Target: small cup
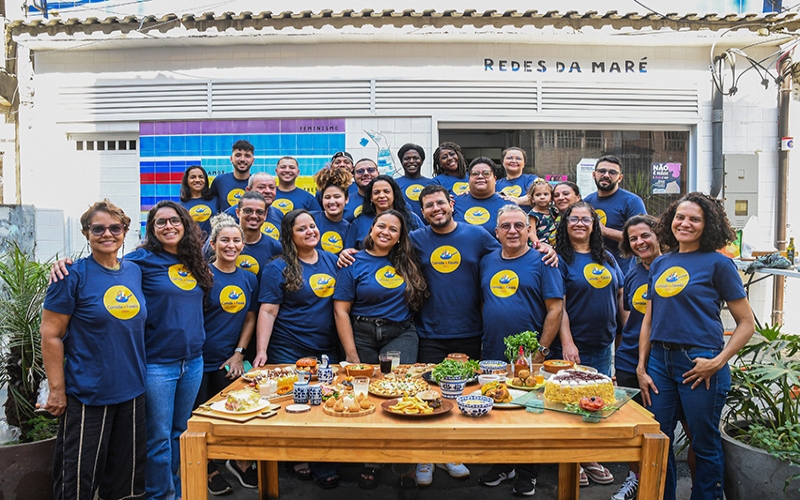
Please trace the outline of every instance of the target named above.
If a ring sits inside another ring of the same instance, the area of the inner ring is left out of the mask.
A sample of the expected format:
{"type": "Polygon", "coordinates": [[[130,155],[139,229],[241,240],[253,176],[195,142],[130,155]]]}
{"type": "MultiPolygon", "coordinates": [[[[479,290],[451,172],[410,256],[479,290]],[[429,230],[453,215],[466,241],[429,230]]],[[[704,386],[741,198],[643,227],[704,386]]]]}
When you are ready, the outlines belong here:
{"type": "Polygon", "coordinates": [[[325,368],[319,368],[317,373],[318,379],[321,384],[332,384],[334,377],[334,373],[332,368],[327,367],[325,368]]]}
{"type": "Polygon", "coordinates": [[[491,382],[495,382],[500,381],[500,376],[495,374],[482,374],[478,376],[478,382],[481,387],[491,382]]]}
{"type": "Polygon", "coordinates": [[[311,376],[310,372],[306,371],[296,371],[297,377],[298,377],[297,382],[298,383],[302,384],[306,384],[310,381],[311,377],[311,376]]]}
{"type": "Polygon", "coordinates": [[[363,395],[368,396],[368,390],[370,381],[369,377],[355,377],[353,380],[353,390],[355,397],[360,393],[365,394],[363,395]]]}
{"type": "Polygon", "coordinates": [[[393,359],[388,353],[384,353],[379,355],[380,369],[381,373],[385,375],[392,371],[392,363],[393,359]]]}
{"type": "Polygon", "coordinates": [[[399,366],[401,357],[401,352],[399,351],[387,351],[386,354],[388,356],[392,359],[391,364],[391,369],[393,370],[399,366]]]}
{"type": "Polygon", "coordinates": [[[295,403],[302,404],[308,403],[309,399],[309,386],[306,384],[295,383],[293,391],[294,401],[295,403]]]}
{"type": "Polygon", "coordinates": [[[277,381],[273,379],[268,379],[258,384],[259,391],[262,397],[270,397],[274,395],[277,391],[277,381]]]}
{"type": "Polygon", "coordinates": [[[321,405],[322,401],[322,387],[319,385],[308,386],[308,400],[311,405],[321,405]]]}

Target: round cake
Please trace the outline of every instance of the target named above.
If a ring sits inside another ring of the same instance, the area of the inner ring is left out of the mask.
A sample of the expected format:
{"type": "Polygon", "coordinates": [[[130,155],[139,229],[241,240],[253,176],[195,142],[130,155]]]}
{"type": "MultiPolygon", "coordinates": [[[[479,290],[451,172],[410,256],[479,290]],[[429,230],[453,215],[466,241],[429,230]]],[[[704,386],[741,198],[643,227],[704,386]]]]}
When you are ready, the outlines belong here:
{"type": "Polygon", "coordinates": [[[544,395],[547,400],[567,404],[572,403],[577,404],[582,397],[589,397],[598,396],[608,403],[615,402],[613,382],[610,377],[597,373],[593,373],[572,369],[562,370],[549,378],[546,382],[544,395]]]}

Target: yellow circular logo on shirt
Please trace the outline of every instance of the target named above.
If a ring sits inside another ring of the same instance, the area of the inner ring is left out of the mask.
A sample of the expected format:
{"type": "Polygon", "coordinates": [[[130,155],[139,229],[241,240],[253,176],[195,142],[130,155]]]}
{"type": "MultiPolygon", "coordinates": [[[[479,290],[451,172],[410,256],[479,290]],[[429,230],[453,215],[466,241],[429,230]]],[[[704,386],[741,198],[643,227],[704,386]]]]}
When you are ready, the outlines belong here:
{"type": "Polygon", "coordinates": [[[272,206],[277,207],[284,215],[294,209],[294,206],[292,201],[288,199],[279,199],[275,200],[272,206]]]}
{"type": "Polygon", "coordinates": [[[480,225],[484,224],[490,220],[490,214],[488,210],[480,206],[476,206],[471,208],[466,211],[464,217],[467,222],[473,225],[480,225]]]}
{"type": "Polygon", "coordinates": [[[227,200],[230,206],[237,206],[239,202],[245,191],[239,188],[235,188],[229,192],[227,196],[227,200]]]}
{"type": "Polygon", "coordinates": [[[690,277],[687,271],[683,268],[679,266],[672,266],[662,273],[656,281],[654,287],[657,294],[662,297],[667,298],[672,297],[677,295],[685,288],[689,281],[690,277]]]}
{"type": "Polygon", "coordinates": [[[341,236],[338,232],[332,231],[327,231],[322,235],[321,240],[321,245],[324,250],[333,253],[339,253],[343,248],[343,240],[341,236]]]}
{"type": "Polygon", "coordinates": [[[329,297],[333,295],[335,287],[335,279],[330,275],[322,273],[314,274],[309,278],[309,285],[315,295],[322,298],[329,297]]]}
{"type": "Polygon", "coordinates": [[[262,225],[261,230],[262,234],[266,235],[276,240],[280,240],[280,232],[278,228],[271,222],[265,221],[262,225]]]}
{"type": "Polygon", "coordinates": [[[140,304],[134,294],[127,287],[120,285],[116,285],[109,288],[105,293],[103,297],[103,303],[108,312],[117,319],[126,320],[130,319],[136,316],[140,310],[140,304]]]}
{"type": "Polygon", "coordinates": [[[430,262],[432,267],[439,272],[447,274],[453,272],[460,266],[461,260],[460,252],[456,248],[446,245],[437,248],[430,254],[430,262]]]}
{"type": "Polygon", "coordinates": [[[469,187],[469,186],[468,182],[456,182],[453,186],[452,190],[455,195],[460,195],[468,191],[469,187]]]}
{"type": "Polygon", "coordinates": [[[243,291],[240,287],[233,285],[229,285],[224,287],[220,293],[219,298],[220,304],[222,309],[227,312],[233,314],[238,312],[245,308],[247,304],[246,297],[243,291]]]}
{"type": "Polygon", "coordinates": [[[601,209],[597,209],[595,210],[598,216],[599,220],[602,225],[606,225],[607,221],[607,217],[605,212],[601,209]]]}
{"type": "Polygon", "coordinates": [[[609,270],[605,267],[596,263],[589,263],[584,268],[584,276],[588,283],[595,288],[600,289],[604,288],[610,284],[612,280],[612,276],[609,270]]]}
{"type": "Polygon", "coordinates": [[[359,205],[354,211],[354,218],[358,216],[362,213],[363,207],[363,205],[359,205]]]}
{"type": "Polygon", "coordinates": [[[168,272],[169,279],[174,285],[183,290],[192,290],[197,286],[197,282],[195,278],[189,270],[184,265],[179,263],[180,264],[175,264],[169,267],[168,272]]]}
{"type": "Polygon", "coordinates": [[[413,184],[406,187],[405,194],[408,199],[415,201],[419,201],[419,196],[424,186],[417,184],[413,184]]]}
{"type": "Polygon", "coordinates": [[[522,192],[522,187],[521,187],[517,185],[509,185],[511,186],[507,186],[500,191],[508,196],[518,197],[521,196],[522,192]]]}
{"type": "Polygon", "coordinates": [[[642,314],[646,314],[646,305],[647,301],[644,299],[644,295],[646,294],[648,286],[647,284],[641,284],[635,291],[631,300],[631,304],[634,309],[642,314]]]}
{"type": "Polygon", "coordinates": [[[206,205],[200,204],[190,208],[189,212],[192,218],[198,223],[207,221],[212,214],[212,210],[206,205]]]}
{"type": "Polygon", "coordinates": [[[260,266],[257,260],[253,257],[249,255],[241,254],[236,258],[236,265],[240,268],[247,271],[251,272],[257,276],[259,275],[260,266]]]}
{"type": "Polygon", "coordinates": [[[519,282],[518,275],[514,272],[510,270],[503,270],[496,273],[490,280],[490,289],[493,295],[502,298],[506,298],[515,294],[519,287],[519,282]]]}
{"type": "Polygon", "coordinates": [[[400,287],[404,282],[403,277],[398,274],[393,266],[388,265],[379,269],[375,274],[375,278],[378,283],[385,288],[392,289],[400,287]]]}

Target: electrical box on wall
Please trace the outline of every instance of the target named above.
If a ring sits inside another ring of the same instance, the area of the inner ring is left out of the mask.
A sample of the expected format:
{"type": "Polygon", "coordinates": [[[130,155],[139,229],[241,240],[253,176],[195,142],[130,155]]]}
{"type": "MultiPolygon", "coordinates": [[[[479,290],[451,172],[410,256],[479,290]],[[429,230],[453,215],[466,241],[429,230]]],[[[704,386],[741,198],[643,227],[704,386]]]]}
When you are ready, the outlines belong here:
{"type": "Polygon", "coordinates": [[[754,154],[724,154],[725,188],[724,192],[725,202],[724,206],[729,220],[733,227],[739,229],[744,227],[750,217],[757,215],[759,177],[758,156],[754,154]]]}

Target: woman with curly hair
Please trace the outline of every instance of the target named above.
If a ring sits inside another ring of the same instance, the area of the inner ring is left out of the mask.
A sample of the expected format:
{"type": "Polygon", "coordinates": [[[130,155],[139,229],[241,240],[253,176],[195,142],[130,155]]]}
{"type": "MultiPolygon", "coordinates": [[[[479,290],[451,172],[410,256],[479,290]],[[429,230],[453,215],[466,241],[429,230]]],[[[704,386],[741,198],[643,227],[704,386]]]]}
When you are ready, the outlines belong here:
{"type": "Polygon", "coordinates": [[[219,211],[218,199],[210,193],[210,185],[207,172],[201,165],[194,165],[187,168],[184,173],[181,181],[180,194],[180,204],[189,211],[192,217],[206,234],[210,234],[211,230],[210,218],[219,211]]]}
{"type": "MultiPolygon", "coordinates": [[[[150,210],[147,218],[145,239],[138,249],[126,255],[122,261],[134,263],[141,269],[142,289],[147,305],[148,313],[145,325],[146,379],[145,401],[147,437],[147,462],[146,489],[148,498],[167,499],[180,497],[180,477],[179,436],[185,431],[203,375],[202,351],[205,338],[203,311],[204,300],[213,286],[213,276],[201,252],[203,241],[202,232],[185,208],[173,201],[161,201],[150,210]]],[[[71,259],[61,259],[53,266],[52,279],[59,279],[68,274],[63,264],[71,263],[71,259]]]]}
{"type": "Polygon", "coordinates": [[[345,208],[349,199],[349,188],[352,183],[353,176],[347,169],[339,168],[327,168],[321,170],[313,176],[323,211],[310,212],[317,224],[320,234],[319,242],[316,248],[338,255],[344,248],[344,241],[350,224],[344,217],[345,208]]]}
{"type": "Polygon", "coordinates": [[[469,185],[469,178],[467,172],[467,164],[462,152],[461,148],[458,144],[451,142],[442,142],[434,152],[433,157],[433,169],[434,175],[432,183],[441,185],[449,189],[453,197],[467,192],[469,185]]]}
{"type": "MultiPolygon", "coordinates": [[[[671,251],[657,259],[651,264],[646,310],[640,332],[637,374],[644,401],[661,425],[661,429],[672,441],[680,407],[691,431],[690,444],[696,455],[696,470],[691,499],[722,498],[724,486],[724,463],[719,424],[721,413],[731,381],[728,360],[748,342],[754,331],[754,320],[741,279],[732,260],[717,251],[735,238],[720,201],[702,193],[692,192],[672,204],[663,214],[658,225],[659,240],[671,251]],[[726,345],[720,313],[723,300],[737,324],[730,339],[726,345]]],[[[676,477],[674,455],[670,449],[664,500],[675,499],[676,477]]]]}

